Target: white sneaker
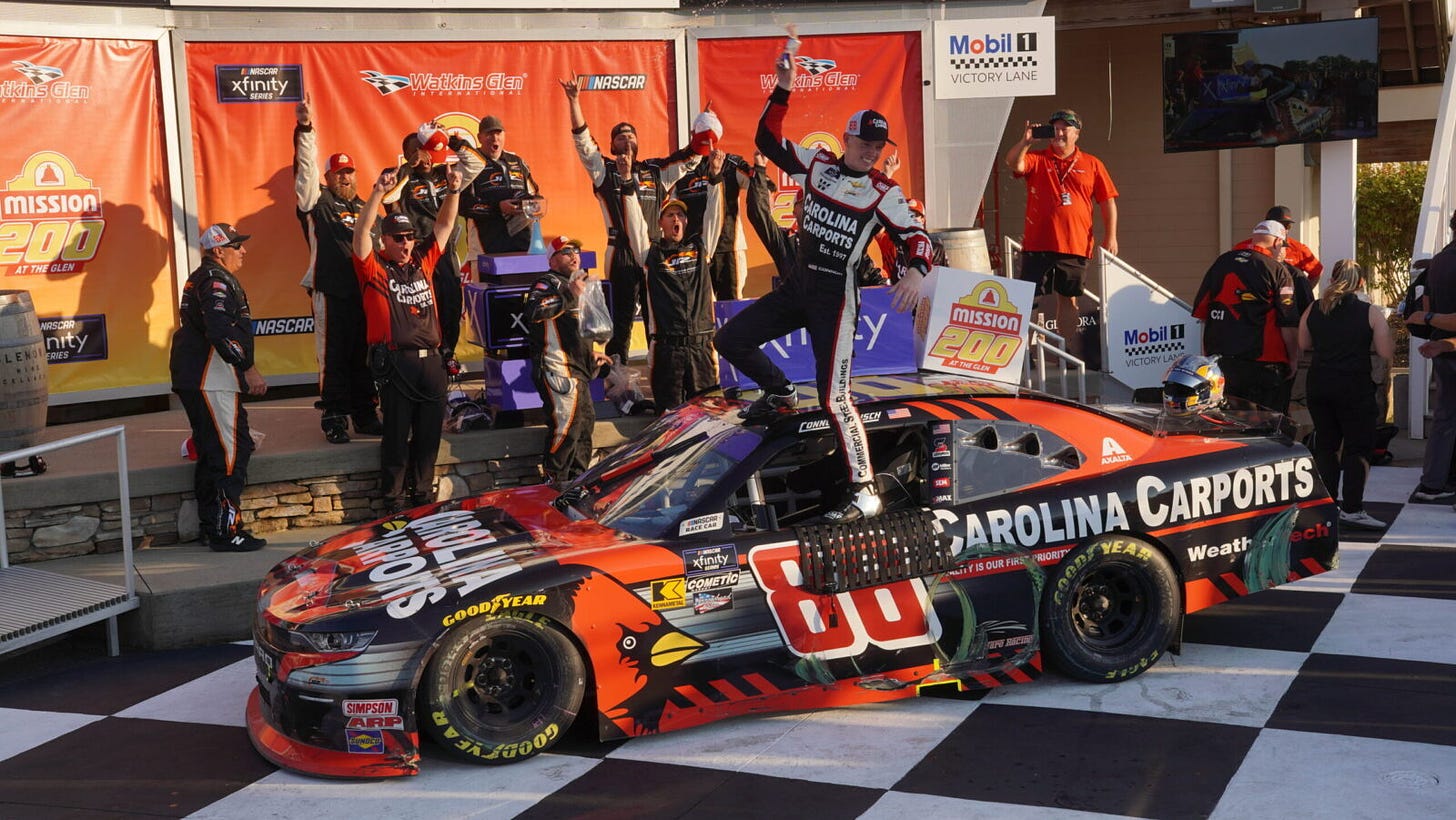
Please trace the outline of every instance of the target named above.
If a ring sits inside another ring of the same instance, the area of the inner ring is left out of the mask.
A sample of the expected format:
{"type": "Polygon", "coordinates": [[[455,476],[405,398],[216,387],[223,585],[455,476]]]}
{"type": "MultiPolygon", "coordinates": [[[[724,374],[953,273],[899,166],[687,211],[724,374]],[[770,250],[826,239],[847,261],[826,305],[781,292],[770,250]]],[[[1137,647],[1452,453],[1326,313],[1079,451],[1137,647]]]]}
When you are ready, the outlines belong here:
{"type": "Polygon", "coordinates": [[[1358,529],[1366,529],[1377,530],[1387,528],[1387,524],[1373,517],[1363,510],[1351,513],[1341,510],[1339,518],[1341,523],[1358,529]]]}
{"type": "Polygon", "coordinates": [[[867,483],[856,486],[841,506],[824,514],[825,520],[836,522],[852,521],[877,516],[883,511],[883,505],[872,483],[867,483]]]}

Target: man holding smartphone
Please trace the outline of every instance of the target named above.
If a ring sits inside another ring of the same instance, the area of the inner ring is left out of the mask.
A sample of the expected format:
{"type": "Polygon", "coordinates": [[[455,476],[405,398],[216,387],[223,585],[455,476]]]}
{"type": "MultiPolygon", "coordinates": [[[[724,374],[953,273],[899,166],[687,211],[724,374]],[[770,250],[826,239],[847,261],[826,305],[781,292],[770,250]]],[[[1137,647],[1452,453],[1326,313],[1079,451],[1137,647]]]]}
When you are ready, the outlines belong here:
{"type": "Polygon", "coordinates": [[[1117,190],[1101,160],[1076,148],[1082,125],[1076,112],[1065,108],[1054,113],[1046,126],[1026,122],[1022,139],[1008,150],[1004,160],[1015,176],[1025,180],[1027,193],[1020,279],[1038,284],[1038,310],[1046,311],[1042,297],[1055,292],[1057,331],[1066,339],[1069,352],[1080,357],[1083,349],[1077,332],[1079,319],[1077,299],[1083,292],[1083,276],[1096,247],[1093,232],[1093,202],[1100,206],[1104,228],[1102,247],[1117,255],[1117,190]],[[1036,139],[1050,139],[1048,147],[1035,151],[1028,150],[1036,139]]]}

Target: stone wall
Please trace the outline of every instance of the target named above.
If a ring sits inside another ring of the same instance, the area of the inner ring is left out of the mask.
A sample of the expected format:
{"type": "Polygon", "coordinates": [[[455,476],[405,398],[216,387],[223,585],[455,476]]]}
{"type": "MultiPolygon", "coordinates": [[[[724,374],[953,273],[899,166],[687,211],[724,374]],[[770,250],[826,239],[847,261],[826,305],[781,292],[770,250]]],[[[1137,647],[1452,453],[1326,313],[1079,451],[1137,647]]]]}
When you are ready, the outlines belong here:
{"type": "MultiPolygon", "coordinates": [[[[295,528],[307,528],[370,521],[384,515],[377,468],[366,471],[249,485],[242,497],[242,515],[246,528],[258,535],[295,528]]],[[[112,500],[59,506],[6,509],[5,524],[11,562],[16,564],[94,553],[119,552],[122,548],[121,503],[112,500]]],[[[437,465],[437,497],[442,500],[503,488],[538,483],[541,479],[539,455],[532,453],[519,456],[437,465]]],[[[197,505],[192,492],[140,496],[131,499],[133,545],[138,549],[194,541],[198,535],[197,505]]]]}

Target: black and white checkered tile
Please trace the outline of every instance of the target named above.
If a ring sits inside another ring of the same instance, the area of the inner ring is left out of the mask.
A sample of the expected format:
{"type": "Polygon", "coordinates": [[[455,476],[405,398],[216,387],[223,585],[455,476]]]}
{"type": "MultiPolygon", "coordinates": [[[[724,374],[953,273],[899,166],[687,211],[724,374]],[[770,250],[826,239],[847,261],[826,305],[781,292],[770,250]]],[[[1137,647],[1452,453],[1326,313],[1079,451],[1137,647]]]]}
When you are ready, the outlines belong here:
{"type": "Polygon", "coordinates": [[[1021,56],[1005,56],[970,58],[951,58],[951,67],[956,70],[990,69],[1032,67],[1039,65],[1035,56],[1023,55],[1021,56]]]}
{"type": "Polygon", "coordinates": [[[1378,467],[1370,483],[1369,512],[1394,524],[1385,532],[1346,537],[1339,570],[1190,616],[1183,650],[1133,681],[1112,685],[1081,684],[1054,676],[992,693],[980,702],[921,699],[866,707],[732,720],[698,729],[609,745],[571,737],[552,754],[498,769],[457,764],[428,747],[420,777],[380,782],[333,782],[277,771],[251,751],[241,713],[253,672],[248,646],[229,646],[86,662],[20,679],[0,673],[0,818],[186,816],[202,818],[547,817],[1038,817],[1452,817],[1456,794],[1456,512],[1449,506],[1404,505],[1418,471],[1378,467]]]}

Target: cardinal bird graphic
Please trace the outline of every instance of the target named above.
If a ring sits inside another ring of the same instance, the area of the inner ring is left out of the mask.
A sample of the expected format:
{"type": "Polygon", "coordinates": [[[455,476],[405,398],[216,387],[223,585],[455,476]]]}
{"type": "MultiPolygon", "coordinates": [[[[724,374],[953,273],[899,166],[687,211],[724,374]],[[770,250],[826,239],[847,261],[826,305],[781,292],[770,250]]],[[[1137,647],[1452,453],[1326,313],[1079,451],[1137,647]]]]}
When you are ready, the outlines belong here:
{"type": "Polygon", "coordinates": [[[573,602],[575,613],[591,613],[598,633],[605,632],[616,637],[614,645],[598,644],[591,649],[599,703],[615,705],[603,708],[603,713],[629,735],[653,734],[658,731],[669,697],[679,682],[678,665],[707,648],[706,644],[675,628],[641,598],[610,577],[594,572],[577,586],[573,602]]]}

